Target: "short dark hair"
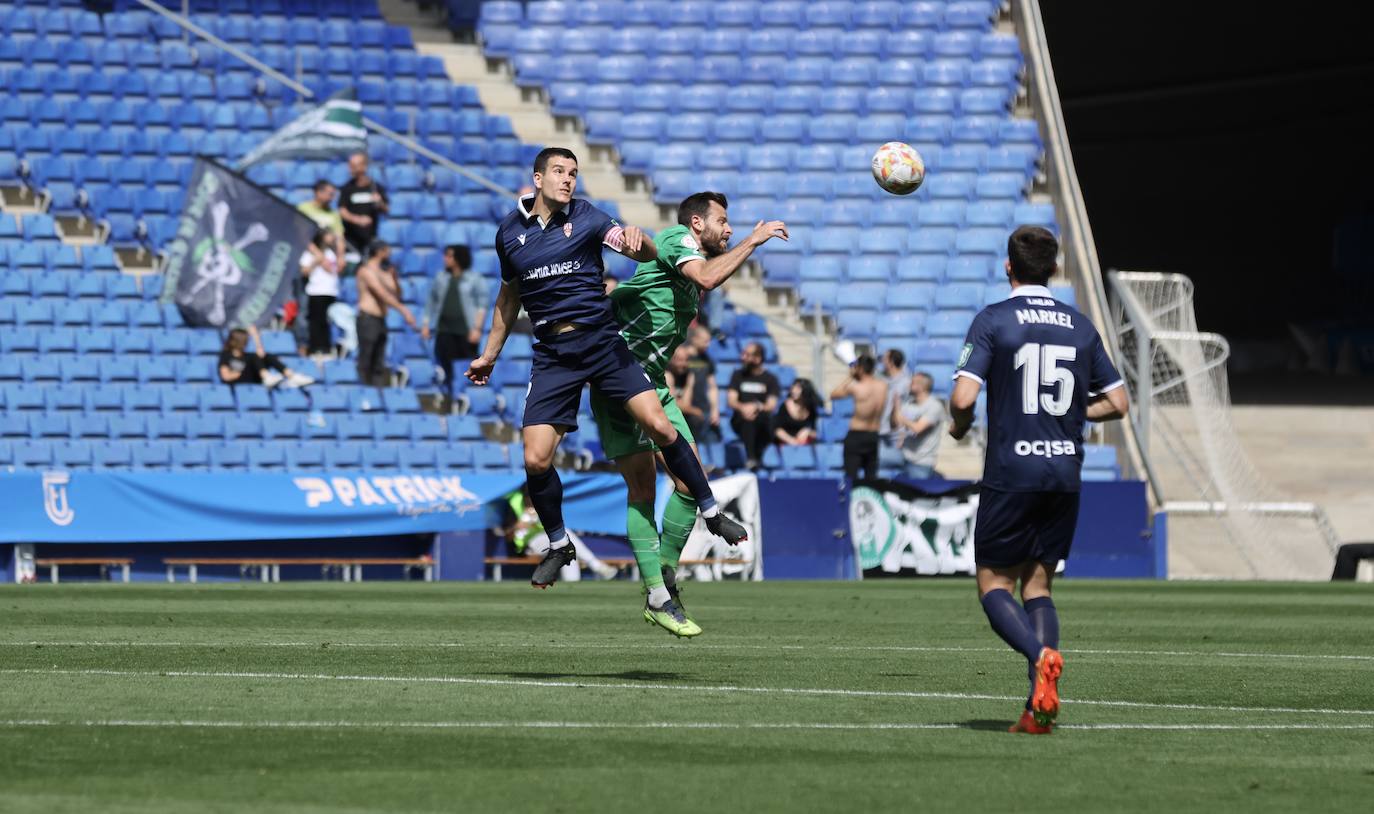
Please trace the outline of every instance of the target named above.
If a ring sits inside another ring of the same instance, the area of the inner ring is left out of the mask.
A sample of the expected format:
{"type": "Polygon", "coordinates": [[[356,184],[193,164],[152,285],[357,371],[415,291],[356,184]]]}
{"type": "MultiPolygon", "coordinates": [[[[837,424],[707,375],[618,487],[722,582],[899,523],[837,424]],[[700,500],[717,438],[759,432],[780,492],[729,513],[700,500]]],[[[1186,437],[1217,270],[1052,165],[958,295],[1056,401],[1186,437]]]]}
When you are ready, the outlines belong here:
{"type": "Polygon", "coordinates": [[[1011,272],[1016,281],[1023,284],[1036,285],[1045,285],[1054,273],[1059,244],[1051,232],[1042,227],[1034,226],[1021,226],[1012,233],[1008,241],[1008,257],[1011,267],[1011,272]]]}
{"type": "Polygon", "coordinates": [[[728,209],[728,200],[724,194],[710,191],[704,191],[690,195],[681,202],[678,208],[677,220],[680,225],[689,226],[693,216],[706,217],[709,211],[711,203],[717,203],[724,209],[728,209]]]}
{"type": "Polygon", "coordinates": [[[313,187],[313,191],[317,193],[326,187],[331,187],[335,186],[332,182],[326,179],[321,179],[316,181],[313,187]]]}
{"type": "Polygon", "coordinates": [[[885,352],[887,356],[895,367],[900,367],[904,366],[906,359],[905,355],[900,349],[893,348],[885,352]]]}
{"type": "Polygon", "coordinates": [[[380,239],[375,239],[369,244],[366,255],[370,258],[378,256],[387,251],[391,248],[388,243],[380,239]]]}
{"type": "Polygon", "coordinates": [[[576,155],[569,149],[561,147],[545,147],[536,156],[533,163],[533,172],[541,174],[545,172],[549,159],[556,157],[570,159],[575,162],[578,162],[576,155]]]}
{"type": "Polygon", "coordinates": [[[913,380],[918,378],[927,380],[929,388],[933,389],[933,382],[934,384],[933,376],[929,373],[925,371],[917,371],[913,376],[913,380]]]}
{"type": "Polygon", "coordinates": [[[472,256],[470,248],[466,245],[458,244],[450,244],[444,248],[444,254],[451,254],[455,263],[461,268],[465,270],[472,268],[472,256]]]}
{"type": "Polygon", "coordinates": [[[853,364],[866,374],[873,374],[876,364],[875,358],[866,354],[858,357],[853,364]]]}

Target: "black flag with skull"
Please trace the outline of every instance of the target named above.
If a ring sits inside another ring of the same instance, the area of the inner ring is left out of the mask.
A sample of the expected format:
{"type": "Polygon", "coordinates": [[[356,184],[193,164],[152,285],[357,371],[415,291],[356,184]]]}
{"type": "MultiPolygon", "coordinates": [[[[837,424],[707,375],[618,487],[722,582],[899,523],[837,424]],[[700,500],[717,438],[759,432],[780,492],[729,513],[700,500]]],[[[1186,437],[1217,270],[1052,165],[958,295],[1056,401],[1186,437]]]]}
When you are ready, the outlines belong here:
{"type": "Polygon", "coordinates": [[[215,327],[265,326],[290,297],[300,256],[305,251],[317,227],[315,223],[288,204],[242,176],[209,159],[198,157],[175,236],[165,248],[167,259],[162,301],[176,303],[187,325],[215,327]]]}

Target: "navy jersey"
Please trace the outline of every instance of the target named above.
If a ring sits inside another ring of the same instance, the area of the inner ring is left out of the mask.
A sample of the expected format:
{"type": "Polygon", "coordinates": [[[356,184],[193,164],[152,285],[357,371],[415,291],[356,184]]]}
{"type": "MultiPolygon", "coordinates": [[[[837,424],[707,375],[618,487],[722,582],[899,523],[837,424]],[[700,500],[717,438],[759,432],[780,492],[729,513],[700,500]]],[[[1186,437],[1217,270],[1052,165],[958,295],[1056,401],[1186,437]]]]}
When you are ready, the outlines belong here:
{"type": "Polygon", "coordinates": [[[1097,329],[1078,310],[1055,300],[1044,286],[1019,286],[1007,300],[983,309],[972,322],[955,376],[971,377],[984,385],[987,395],[988,439],[982,483],[997,490],[1012,492],[1077,492],[1081,487],[1082,443],[1088,400],[1124,384],[1107,355],[1097,329]]]}
{"type": "Polygon", "coordinates": [[[618,251],[622,248],[622,229],[608,214],[584,200],[574,199],[547,222],[531,214],[529,209],[534,199],[532,195],[519,200],[516,209],[501,222],[495,240],[495,249],[500,261],[503,282],[518,284],[521,302],[529,315],[536,335],[543,336],[547,327],[559,322],[574,322],[588,327],[615,326],[609,299],[604,295],[602,249],[604,245],[618,251]]]}

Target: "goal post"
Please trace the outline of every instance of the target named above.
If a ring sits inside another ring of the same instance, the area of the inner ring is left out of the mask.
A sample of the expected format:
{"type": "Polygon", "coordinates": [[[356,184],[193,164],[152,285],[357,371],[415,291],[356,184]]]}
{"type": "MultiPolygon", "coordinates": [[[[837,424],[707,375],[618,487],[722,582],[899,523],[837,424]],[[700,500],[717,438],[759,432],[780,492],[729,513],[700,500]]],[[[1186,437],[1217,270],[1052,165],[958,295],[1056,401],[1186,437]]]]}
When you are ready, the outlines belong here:
{"type": "Polygon", "coordinates": [[[1326,578],[1338,541],[1320,505],[1286,500],[1259,471],[1247,454],[1233,425],[1226,365],[1231,349],[1223,336],[1198,330],[1193,303],[1194,285],[1187,276],[1172,273],[1111,271],[1108,276],[1113,296],[1112,317],[1119,347],[1120,370],[1134,399],[1130,415],[1150,479],[1170,519],[1170,543],[1194,556],[1184,558],[1189,576],[1283,579],[1326,578]]]}

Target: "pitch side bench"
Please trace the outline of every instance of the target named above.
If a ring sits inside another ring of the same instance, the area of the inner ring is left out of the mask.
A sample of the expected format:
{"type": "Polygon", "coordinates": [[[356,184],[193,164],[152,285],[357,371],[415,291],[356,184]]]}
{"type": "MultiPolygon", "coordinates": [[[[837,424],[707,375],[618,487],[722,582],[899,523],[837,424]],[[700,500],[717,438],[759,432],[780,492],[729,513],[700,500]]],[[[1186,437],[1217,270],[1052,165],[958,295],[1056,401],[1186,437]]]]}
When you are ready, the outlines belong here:
{"type": "Polygon", "coordinates": [[[97,565],[101,567],[101,576],[106,577],[110,567],[119,567],[121,571],[121,581],[127,584],[130,580],[130,566],[134,560],[128,558],[80,557],[59,557],[57,558],[42,558],[34,560],[37,568],[46,567],[50,569],[50,581],[55,584],[59,582],[59,568],[64,565],[97,565]]]}
{"type": "Polygon", "coordinates": [[[177,569],[183,567],[187,569],[189,581],[193,583],[198,582],[198,566],[238,566],[241,577],[256,569],[262,582],[280,583],[280,566],[320,566],[322,577],[327,578],[334,569],[340,569],[343,582],[362,582],[362,566],[397,566],[405,568],[422,568],[425,582],[433,581],[433,570],[434,562],[430,557],[408,558],[302,558],[273,557],[269,558],[164,558],[162,563],[166,566],[168,582],[175,582],[177,569]]]}
{"type": "MultiPolygon", "coordinates": [[[[541,561],[542,557],[526,556],[517,557],[484,557],[484,564],[492,567],[492,582],[501,582],[503,577],[503,566],[537,566],[541,561]]],[[[622,570],[629,568],[633,579],[638,580],[638,572],[636,561],[632,558],[601,558],[603,562],[616,568],[622,570]]]]}

